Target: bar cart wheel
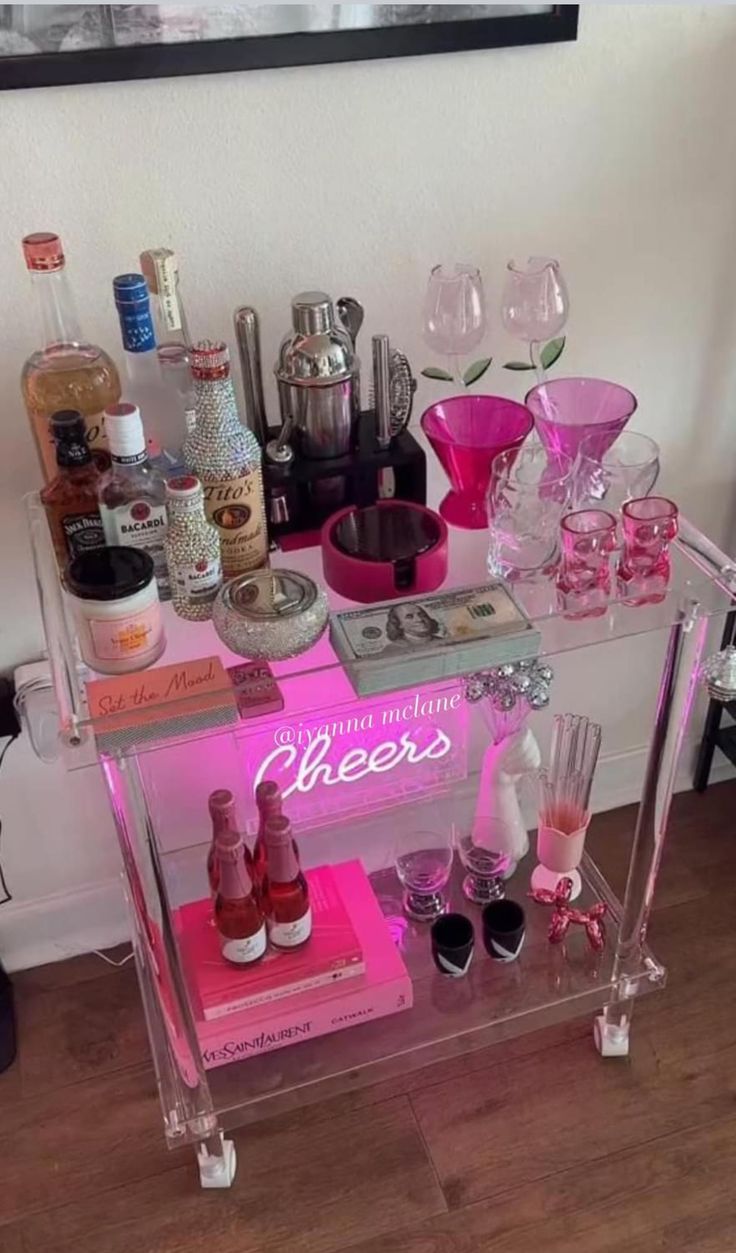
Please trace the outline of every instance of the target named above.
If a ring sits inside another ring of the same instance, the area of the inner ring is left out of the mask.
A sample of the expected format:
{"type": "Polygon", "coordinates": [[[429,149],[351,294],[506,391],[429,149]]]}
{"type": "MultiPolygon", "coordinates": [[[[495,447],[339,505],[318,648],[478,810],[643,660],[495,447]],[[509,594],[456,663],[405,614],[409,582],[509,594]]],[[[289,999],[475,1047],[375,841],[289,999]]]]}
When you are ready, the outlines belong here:
{"type": "Polygon", "coordinates": [[[237,1167],[237,1156],[234,1141],[224,1138],[221,1131],[214,1136],[204,1141],[197,1147],[196,1152],[202,1188],[229,1188],[233,1184],[237,1167]]]}
{"type": "Polygon", "coordinates": [[[607,1021],[604,1013],[594,1019],[594,1039],[597,1050],[602,1057],[623,1057],[629,1055],[629,1023],[615,1023],[607,1021]]]}

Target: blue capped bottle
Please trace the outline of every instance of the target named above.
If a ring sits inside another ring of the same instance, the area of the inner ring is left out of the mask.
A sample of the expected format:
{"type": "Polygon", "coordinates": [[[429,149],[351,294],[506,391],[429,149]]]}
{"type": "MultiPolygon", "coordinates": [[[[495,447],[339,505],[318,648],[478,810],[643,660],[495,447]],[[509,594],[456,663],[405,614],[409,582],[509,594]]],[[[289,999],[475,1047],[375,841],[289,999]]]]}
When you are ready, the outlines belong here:
{"type": "Polygon", "coordinates": [[[148,285],[142,273],[119,274],[113,281],[114,299],[119,319],[124,352],[124,368],[122,380],[123,399],[136,405],[142,417],[146,434],[148,457],[163,470],[180,464],[180,451],[186,434],[180,398],[163,377],[158,355],[148,285]]]}

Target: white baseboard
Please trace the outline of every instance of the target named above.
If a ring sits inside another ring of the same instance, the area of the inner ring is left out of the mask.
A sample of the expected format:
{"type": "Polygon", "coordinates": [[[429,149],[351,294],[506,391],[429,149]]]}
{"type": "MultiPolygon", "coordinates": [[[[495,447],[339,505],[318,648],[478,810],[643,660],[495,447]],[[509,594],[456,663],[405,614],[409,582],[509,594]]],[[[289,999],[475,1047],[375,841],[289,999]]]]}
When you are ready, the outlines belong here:
{"type": "Polygon", "coordinates": [[[42,965],[97,950],[102,950],[130,940],[130,926],[120,878],[116,877],[29,902],[11,902],[0,908],[0,959],[8,972],[42,965]]]}
{"type": "MultiPolygon", "coordinates": [[[[82,888],[29,902],[11,903],[0,908],[0,958],[8,971],[37,966],[85,953],[114,946],[130,939],[129,923],[120,880],[116,878],[86,885],[82,888]]],[[[595,811],[600,812],[635,802],[639,799],[646,763],[647,748],[640,747],[601,760],[596,776],[593,800],[595,811]]],[[[676,788],[677,792],[691,788],[693,762],[698,745],[697,738],[684,745],[676,788]]],[[[736,777],[736,769],[719,754],[711,772],[712,783],[736,777]]],[[[533,815],[528,814],[528,822],[533,825],[533,815]]]]}

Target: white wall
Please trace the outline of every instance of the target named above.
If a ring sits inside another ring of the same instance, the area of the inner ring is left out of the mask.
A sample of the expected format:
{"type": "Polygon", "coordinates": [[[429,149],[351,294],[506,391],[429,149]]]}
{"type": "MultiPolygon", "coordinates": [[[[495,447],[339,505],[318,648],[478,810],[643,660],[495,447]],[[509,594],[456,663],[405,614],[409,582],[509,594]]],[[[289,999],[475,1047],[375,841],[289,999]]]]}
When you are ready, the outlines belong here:
{"type": "MultiPolygon", "coordinates": [[[[5,93],[0,98],[0,163],[3,209],[0,368],[5,390],[0,435],[0,567],[5,591],[0,629],[0,669],[39,654],[41,636],[20,496],[38,483],[35,456],[16,385],[21,362],[35,343],[34,318],[18,240],[31,229],[60,231],[87,333],[115,350],[118,340],[110,292],[111,275],[134,266],[141,247],[172,244],[181,256],[184,289],[194,333],[230,337],[232,309],[245,301],[261,309],[267,364],[286,325],[290,295],[309,285],[358,295],[368,310],[363,336],[386,329],[419,368],[432,359],[420,340],[419,310],[427,271],[438,259],[472,259],[481,265],[494,311],[505,260],[541,250],[561,257],[574,301],[565,371],[603,375],[629,384],[641,400],[636,425],[661,441],[665,463],[662,483],[702,527],[727,544],[734,496],[736,193],[736,10],[728,6],[584,6],[578,43],[372,63],[5,93]]],[[[16,964],[90,940],[78,919],[100,917],[97,941],[122,924],[108,909],[117,860],[97,781],[34,764],[24,744],[13,747],[0,779],[4,861],[17,901],[0,911],[0,948],[16,964]],[[44,918],[41,948],[31,942],[44,918]]],[[[602,706],[615,697],[609,750],[640,763],[654,683],[646,656],[627,649],[599,695],[602,706]]],[[[597,661],[583,671],[566,665],[557,698],[573,708],[597,661]]],[[[520,395],[527,379],[494,369],[487,388],[520,395]]],[[[495,320],[488,344],[498,363],[517,353],[495,320]]],[[[416,410],[438,392],[423,383],[416,410]]]]}

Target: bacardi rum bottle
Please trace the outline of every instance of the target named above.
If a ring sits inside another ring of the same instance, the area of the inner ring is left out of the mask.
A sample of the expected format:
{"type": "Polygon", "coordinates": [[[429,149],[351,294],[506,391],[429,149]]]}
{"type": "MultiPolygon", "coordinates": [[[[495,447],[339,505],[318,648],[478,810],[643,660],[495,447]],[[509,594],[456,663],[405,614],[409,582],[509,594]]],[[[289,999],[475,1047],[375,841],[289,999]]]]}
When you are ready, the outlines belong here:
{"type": "Polygon", "coordinates": [[[267,917],[269,939],[274,947],[288,949],[296,948],[307,942],[311,934],[312,920],[307,881],[301,870],[290,823],[286,816],[272,816],[267,820],[265,830],[267,874],[262,892],[265,912],[267,917]]]}
{"type": "Polygon", "coordinates": [[[237,832],[227,829],[218,834],[215,846],[215,857],[217,864],[217,893],[215,899],[215,921],[220,937],[223,958],[235,964],[250,964],[264,956],[267,945],[266,925],[260,901],[245,861],[243,841],[237,832]]]}
{"type": "Polygon", "coordinates": [[[264,565],[267,561],[268,547],[261,463],[261,449],[254,434],[240,423],[230,371],[229,354],[225,343],[203,341],[191,350],[191,365],[194,378],[196,419],[194,431],[188,436],[184,448],[184,461],[203,483],[205,496],[205,509],[208,519],[216,525],[220,534],[223,576],[227,579],[264,565]]]}
{"type": "Polygon", "coordinates": [[[213,604],[222,583],[222,575],[219,532],[205,517],[202,485],[193,474],[169,479],[166,485],[168,524],[165,540],[165,551],[174,610],[180,617],[190,620],[208,620],[212,615],[213,604]]]}
{"type": "Polygon", "coordinates": [[[56,473],[55,449],[49,426],[51,415],[60,410],[78,410],[84,417],[87,441],[97,453],[102,468],[108,464],[103,426],[103,411],[120,398],[120,383],[114,362],[101,348],[87,342],[80,330],[67,277],[62,243],[58,235],[49,231],[26,236],[23,241],[23,251],[36,295],[40,318],[40,347],[26,360],[21,377],[22,390],[44,476],[48,482],[56,473]]]}
{"type": "Polygon", "coordinates": [[[253,850],[253,860],[254,874],[257,885],[261,888],[265,880],[267,872],[267,858],[265,838],[265,830],[267,821],[272,817],[279,817],[282,812],[282,798],[280,789],[277,783],[271,780],[264,780],[258,784],[255,790],[255,798],[258,811],[259,822],[257,835],[253,850]]]}
{"type": "Polygon", "coordinates": [[[164,545],[167,523],[165,478],[149,461],[141,417],[136,405],[122,402],[105,410],[105,422],[112,467],[101,481],[99,503],[107,545],[131,546],[145,549],[153,559],[159,595],[163,601],[171,597],[164,545]]]}
{"type": "Polygon", "coordinates": [[[218,789],[209,794],[208,805],[212,826],[212,837],[207,859],[207,874],[211,893],[213,897],[217,894],[219,879],[219,870],[216,853],[218,839],[225,838],[227,834],[242,840],[242,853],[248,872],[252,875],[253,860],[249,849],[240,833],[237,821],[235,797],[229,789],[218,789]]]}

